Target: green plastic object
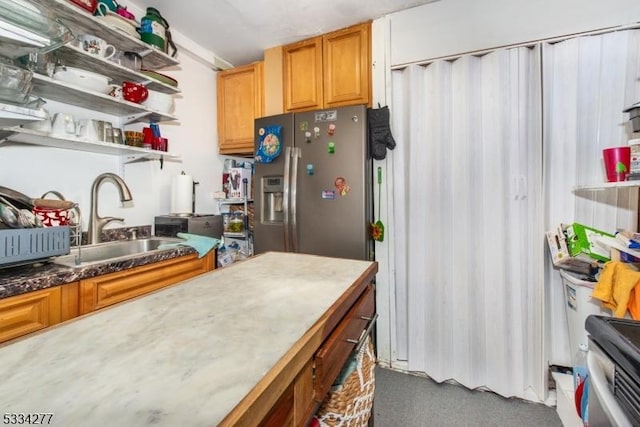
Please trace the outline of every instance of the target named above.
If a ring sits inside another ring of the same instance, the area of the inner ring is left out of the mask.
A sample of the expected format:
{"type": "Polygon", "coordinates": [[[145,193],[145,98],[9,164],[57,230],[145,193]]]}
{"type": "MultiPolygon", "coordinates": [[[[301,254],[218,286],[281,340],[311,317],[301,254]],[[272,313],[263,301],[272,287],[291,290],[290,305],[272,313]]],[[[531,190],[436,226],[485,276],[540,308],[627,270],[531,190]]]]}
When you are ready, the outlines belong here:
{"type": "Polygon", "coordinates": [[[594,259],[601,261],[610,261],[609,251],[597,245],[595,241],[597,236],[614,237],[614,235],[600,230],[577,223],[574,223],[566,228],[567,244],[569,254],[573,257],[583,253],[594,259]]]}
{"type": "Polygon", "coordinates": [[[157,9],[148,6],[145,16],[141,20],[140,34],[142,41],[152,46],[156,47],[161,51],[166,52],[166,30],[167,26],[166,22],[157,9]]]}

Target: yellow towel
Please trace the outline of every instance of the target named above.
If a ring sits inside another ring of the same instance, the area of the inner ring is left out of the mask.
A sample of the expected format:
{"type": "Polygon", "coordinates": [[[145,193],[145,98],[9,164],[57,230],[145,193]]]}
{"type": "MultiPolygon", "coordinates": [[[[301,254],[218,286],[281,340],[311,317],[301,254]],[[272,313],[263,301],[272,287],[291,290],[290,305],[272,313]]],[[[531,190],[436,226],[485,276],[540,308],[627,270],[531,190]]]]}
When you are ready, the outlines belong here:
{"type": "Polygon", "coordinates": [[[611,261],[606,263],[592,294],[592,297],[601,300],[604,306],[612,310],[615,317],[623,317],[629,305],[632,292],[637,283],[640,282],[640,272],[631,269],[627,264],[617,261],[611,261]]]}

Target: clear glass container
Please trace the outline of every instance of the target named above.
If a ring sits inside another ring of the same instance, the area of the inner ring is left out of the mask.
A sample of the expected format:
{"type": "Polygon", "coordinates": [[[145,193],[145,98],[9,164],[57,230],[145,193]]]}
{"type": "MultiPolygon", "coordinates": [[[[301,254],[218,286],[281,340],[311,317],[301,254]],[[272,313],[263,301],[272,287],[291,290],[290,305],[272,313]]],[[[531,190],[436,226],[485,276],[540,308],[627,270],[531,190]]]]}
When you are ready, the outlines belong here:
{"type": "Polygon", "coordinates": [[[48,52],[70,41],[74,38],[69,28],[60,22],[49,17],[35,4],[27,0],[0,0],[0,55],[7,57],[14,58],[33,52],[48,52]]]}
{"type": "Polygon", "coordinates": [[[236,211],[231,214],[231,218],[229,221],[228,232],[235,233],[244,233],[244,215],[241,211],[236,211]]]}

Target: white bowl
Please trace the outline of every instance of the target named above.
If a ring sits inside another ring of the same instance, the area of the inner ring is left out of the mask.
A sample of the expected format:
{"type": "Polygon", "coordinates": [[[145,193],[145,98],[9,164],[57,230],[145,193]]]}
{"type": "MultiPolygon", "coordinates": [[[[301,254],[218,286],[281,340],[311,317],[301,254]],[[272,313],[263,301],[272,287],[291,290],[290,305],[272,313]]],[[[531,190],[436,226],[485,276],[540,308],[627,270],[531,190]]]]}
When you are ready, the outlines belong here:
{"type": "Polygon", "coordinates": [[[164,113],[169,113],[173,109],[174,101],[172,95],[152,90],[148,90],[148,96],[146,100],[141,103],[143,105],[151,109],[164,113]]]}
{"type": "Polygon", "coordinates": [[[135,38],[140,39],[140,35],[137,31],[136,27],[139,26],[135,21],[125,18],[115,13],[109,11],[106,16],[98,16],[95,18],[102,20],[112,27],[125,33],[135,38]]]}
{"type": "Polygon", "coordinates": [[[110,93],[111,87],[109,84],[110,78],[106,76],[86,70],[64,66],[56,66],[53,79],[72,84],[88,90],[106,94],[110,93]]]}

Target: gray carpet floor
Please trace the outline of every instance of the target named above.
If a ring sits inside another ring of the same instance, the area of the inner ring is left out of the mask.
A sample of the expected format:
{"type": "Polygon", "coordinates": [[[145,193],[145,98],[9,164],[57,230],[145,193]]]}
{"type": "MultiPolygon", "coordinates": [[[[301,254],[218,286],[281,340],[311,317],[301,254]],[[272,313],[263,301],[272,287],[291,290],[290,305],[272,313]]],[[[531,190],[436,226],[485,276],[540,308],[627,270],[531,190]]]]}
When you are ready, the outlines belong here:
{"type": "Polygon", "coordinates": [[[383,368],[376,367],[376,385],[373,410],[373,426],[384,427],[491,426],[507,427],[538,426],[561,427],[562,425],[555,408],[514,398],[507,399],[494,393],[483,391],[473,391],[460,386],[445,383],[440,384],[428,379],[383,368]]]}

